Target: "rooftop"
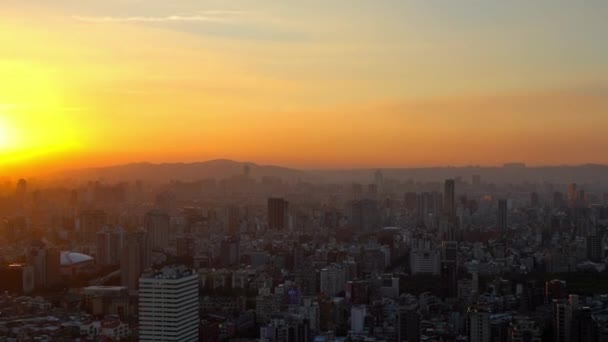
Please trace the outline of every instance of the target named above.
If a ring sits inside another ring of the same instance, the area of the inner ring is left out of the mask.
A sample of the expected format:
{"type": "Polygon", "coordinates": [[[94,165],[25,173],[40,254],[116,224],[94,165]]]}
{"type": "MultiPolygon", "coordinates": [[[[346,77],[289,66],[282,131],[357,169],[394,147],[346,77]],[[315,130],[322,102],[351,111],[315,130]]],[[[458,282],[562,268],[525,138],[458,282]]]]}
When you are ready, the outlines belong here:
{"type": "Polygon", "coordinates": [[[141,278],[148,279],[179,279],[190,276],[197,273],[195,270],[187,268],[184,266],[166,266],[159,270],[152,270],[142,274],[141,278]]]}

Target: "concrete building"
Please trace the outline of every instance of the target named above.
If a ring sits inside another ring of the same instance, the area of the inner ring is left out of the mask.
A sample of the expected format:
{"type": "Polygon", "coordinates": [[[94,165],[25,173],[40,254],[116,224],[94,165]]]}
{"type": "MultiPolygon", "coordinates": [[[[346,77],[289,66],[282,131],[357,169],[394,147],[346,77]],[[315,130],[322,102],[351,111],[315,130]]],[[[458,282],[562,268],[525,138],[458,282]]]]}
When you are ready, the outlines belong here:
{"type": "Polygon", "coordinates": [[[542,335],[540,329],[533,320],[528,317],[522,316],[515,316],[511,322],[509,328],[509,342],[542,342],[542,335]]]}
{"type": "Polygon", "coordinates": [[[96,250],[96,260],[99,265],[106,266],[116,265],[120,264],[121,251],[122,251],[126,233],[120,226],[112,229],[107,228],[97,233],[96,250]]]}
{"type": "Polygon", "coordinates": [[[320,291],[325,294],[329,296],[334,296],[344,289],[346,281],[345,269],[341,265],[333,264],[320,270],[320,291]]]}
{"type": "Polygon", "coordinates": [[[455,183],[454,179],[446,179],[444,185],[444,203],[443,207],[446,218],[451,222],[455,221],[456,215],[456,211],[455,188],[455,183]]]}
{"type": "Polygon", "coordinates": [[[139,279],[139,331],[140,341],[199,341],[199,276],[193,270],[182,267],[167,267],[157,271],[151,271],[142,275],[139,279]]]}
{"type": "Polygon", "coordinates": [[[469,308],[468,315],[468,334],[470,342],[490,342],[491,340],[490,317],[490,313],[479,309],[473,308],[469,308]]]}
{"type": "Polygon", "coordinates": [[[507,200],[503,199],[498,200],[497,222],[497,229],[502,233],[506,232],[508,228],[508,218],[507,220],[508,213],[508,209],[507,200]]]}
{"type": "Polygon", "coordinates": [[[398,335],[397,342],[403,342],[405,341],[410,342],[420,341],[420,327],[421,315],[413,308],[400,308],[398,315],[398,335]]]}
{"type": "Polygon", "coordinates": [[[570,341],[571,319],[571,309],[569,304],[564,300],[553,300],[553,340],[556,342],[566,342],[570,341]]]}
{"type": "Polygon", "coordinates": [[[170,221],[169,215],[159,210],[153,210],[148,212],[145,216],[144,221],[144,228],[148,233],[150,241],[150,248],[155,249],[166,249],[169,245],[170,221]]]}
{"type": "Polygon", "coordinates": [[[440,251],[433,249],[429,246],[417,246],[413,248],[410,252],[410,269],[412,274],[426,274],[439,275],[441,268],[441,258],[440,251]]]}
{"type": "Polygon", "coordinates": [[[59,281],[61,276],[60,259],[60,253],[59,249],[47,247],[42,241],[34,240],[28,248],[26,257],[28,265],[33,267],[34,275],[34,284],[35,288],[43,288],[55,284],[59,281]]]}
{"type": "Polygon", "coordinates": [[[288,212],[289,202],[281,198],[268,198],[268,225],[269,229],[276,230],[284,230],[288,228],[288,212]]]}
{"type": "Polygon", "coordinates": [[[120,265],[121,275],[121,284],[127,288],[131,293],[137,291],[138,281],[140,276],[150,263],[150,250],[147,231],[140,231],[136,232],[128,233],[122,253],[120,265]]]}
{"type": "Polygon", "coordinates": [[[363,305],[360,305],[351,307],[351,332],[355,334],[359,334],[363,333],[365,326],[365,318],[367,314],[367,307],[363,305]]]}

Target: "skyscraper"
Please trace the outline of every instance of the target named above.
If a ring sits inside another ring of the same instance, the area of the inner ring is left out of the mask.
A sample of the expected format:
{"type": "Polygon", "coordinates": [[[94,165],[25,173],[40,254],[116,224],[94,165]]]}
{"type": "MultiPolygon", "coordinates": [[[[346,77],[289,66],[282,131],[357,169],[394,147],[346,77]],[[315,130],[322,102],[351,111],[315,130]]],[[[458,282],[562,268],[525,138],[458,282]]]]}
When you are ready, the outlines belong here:
{"type": "Polygon", "coordinates": [[[534,192],[532,193],[531,194],[530,201],[530,205],[532,208],[536,208],[539,207],[540,203],[540,201],[538,193],[534,192]]]}
{"type": "Polygon", "coordinates": [[[456,218],[456,213],[455,190],[455,181],[452,179],[446,179],[444,185],[444,212],[446,217],[450,222],[454,222],[456,218]]]}
{"type": "Polygon", "coordinates": [[[588,259],[594,262],[599,262],[603,259],[602,250],[602,241],[601,236],[595,235],[591,235],[586,238],[587,246],[587,255],[588,259]]]}
{"type": "Polygon", "coordinates": [[[169,245],[170,221],[169,215],[159,210],[153,210],[148,212],[145,216],[144,221],[144,225],[145,229],[148,233],[150,241],[150,247],[154,249],[166,249],[169,245]]]}
{"type": "Polygon", "coordinates": [[[397,341],[401,342],[406,341],[420,341],[420,325],[421,315],[413,308],[401,308],[398,315],[398,337],[397,341]]]}
{"type": "Polygon", "coordinates": [[[142,275],[139,279],[139,331],[140,341],[199,341],[199,275],[192,270],[182,267],[166,267],[161,270],[148,272],[142,275]]]}
{"type": "Polygon", "coordinates": [[[472,185],[476,187],[479,187],[481,184],[481,176],[477,174],[472,176],[472,185]]]}
{"type": "Polygon", "coordinates": [[[61,275],[61,253],[59,249],[52,247],[47,247],[45,253],[46,251],[45,264],[45,280],[46,286],[51,286],[56,284],[60,281],[61,275]]]}
{"type": "Polygon", "coordinates": [[[289,202],[288,202],[282,198],[268,198],[268,225],[269,229],[278,230],[286,230],[288,223],[288,210],[289,202]]]}
{"type": "Polygon", "coordinates": [[[21,205],[25,199],[25,197],[27,190],[27,181],[24,179],[19,179],[15,193],[17,202],[21,205]]]}
{"type": "Polygon", "coordinates": [[[120,263],[120,259],[126,233],[122,228],[119,227],[112,229],[107,228],[97,233],[97,241],[96,248],[97,246],[96,260],[98,264],[105,266],[112,265],[116,265],[120,263]]]}
{"type": "Polygon", "coordinates": [[[128,233],[121,256],[120,266],[122,287],[123,286],[127,287],[130,293],[137,291],[138,279],[140,276],[149,265],[150,261],[150,249],[147,232],[143,231],[128,233]]]}
{"type": "Polygon", "coordinates": [[[234,236],[239,234],[240,232],[240,210],[238,206],[237,206],[232,205],[227,208],[227,230],[228,234],[234,236]]]}
{"type": "Polygon", "coordinates": [[[566,300],[554,300],[552,304],[553,304],[553,340],[557,342],[565,342],[570,341],[571,321],[571,311],[569,305],[566,300]]]}
{"type": "Polygon", "coordinates": [[[573,342],[597,341],[596,336],[596,323],[593,318],[592,311],[590,307],[585,306],[583,307],[571,307],[571,323],[570,340],[573,342]]]}
{"type": "Polygon", "coordinates": [[[567,190],[568,203],[571,207],[572,206],[576,203],[577,197],[577,184],[575,183],[570,183],[569,185],[568,183],[567,190]]]}
{"type": "Polygon", "coordinates": [[[379,228],[378,226],[380,219],[380,215],[377,201],[369,199],[362,199],[351,203],[350,223],[357,231],[362,232],[368,232],[373,230],[379,228]]]}
{"type": "Polygon", "coordinates": [[[367,313],[367,307],[363,305],[359,305],[351,307],[351,331],[356,334],[364,333],[363,332],[365,325],[365,320],[367,313]]]}
{"type": "Polygon", "coordinates": [[[28,248],[27,255],[27,264],[32,266],[34,275],[34,286],[37,288],[43,288],[57,283],[60,279],[60,252],[58,249],[49,247],[40,240],[34,240],[28,248]]]}
{"type": "Polygon", "coordinates": [[[580,207],[584,207],[586,203],[586,199],[585,190],[581,189],[580,189],[576,192],[575,203],[574,201],[574,206],[580,208],[580,207]]]}
{"type": "Polygon", "coordinates": [[[468,333],[470,342],[487,342],[491,341],[490,313],[486,311],[476,308],[469,308],[468,315],[468,333]]]}
{"type": "Polygon", "coordinates": [[[560,192],[554,192],[553,197],[553,207],[558,208],[560,208],[564,206],[565,205],[563,197],[563,194],[560,192]]]}
{"type": "Polygon", "coordinates": [[[240,243],[238,237],[234,236],[227,236],[221,241],[220,248],[220,257],[222,266],[229,267],[235,265],[239,263],[240,256],[239,245],[240,243]]]}
{"type": "Polygon", "coordinates": [[[458,250],[458,243],[454,241],[442,241],[441,266],[441,273],[444,296],[446,298],[455,298],[458,294],[457,274],[458,268],[457,260],[458,250]]]}
{"type": "Polygon", "coordinates": [[[509,326],[509,341],[514,342],[542,342],[542,336],[540,328],[536,325],[535,321],[525,316],[515,316],[511,322],[509,326]]]}
{"type": "Polygon", "coordinates": [[[508,219],[507,221],[508,211],[507,200],[503,199],[499,199],[498,203],[497,220],[497,227],[500,232],[506,232],[508,228],[508,219]]]}
{"type": "Polygon", "coordinates": [[[103,229],[107,222],[107,215],[104,211],[100,210],[86,210],[81,213],[78,224],[81,239],[88,242],[96,242],[97,233],[103,229]]]}
{"type": "Polygon", "coordinates": [[[374,174],[374,183],[379,191],[381,192],[383,191],[384,181],[384,176],[381,170],[377,170],[374,174]]]}

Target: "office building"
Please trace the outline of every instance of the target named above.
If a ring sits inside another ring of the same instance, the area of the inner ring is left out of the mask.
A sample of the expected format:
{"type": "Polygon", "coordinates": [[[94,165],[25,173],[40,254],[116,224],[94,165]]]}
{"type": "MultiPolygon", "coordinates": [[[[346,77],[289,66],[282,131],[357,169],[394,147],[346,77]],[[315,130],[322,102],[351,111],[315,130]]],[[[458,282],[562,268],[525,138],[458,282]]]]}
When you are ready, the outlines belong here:
{"type": "Polygon", "coordinates": [[[439,251],[428,248],[417,248],[410,251],[410,269],[412,274],[426,274],[439,275],[441,268],[441,256],[439,251]]]}
{"type": "Polygon", "coordinates": [[[444,185],[444,205],[443,207],[445,215],[448,220],[452,222],[456,219],[456,212],[455,189],[455,183],[454,179],[446,179],[444,185]]]}
{"type": "Polygon", "coordinates": [[[536,324],[533,320],[528,317],[522,316],[515,316],[511,322],[509,326],[509,331],[508,333],[510,342],[542,342],[542,336],[540,328],[536,324]]]}
{"type": "Polygon", "coordinates": [[[346,283],[346,272],[344,268],[340,265],[332,264],[320,270],[319,279],[320,277],[320,292],[325,294],[329,296],[334,296],[343,291],[346,283]]]}
{"type": "Polygon", "coordinates": [[[554,300],[552,304],[553,308],[553,340],[556,342],[570,342],[571,318],[571,312],[570,305],[564,300],[554,300]]]}
{"type": "Polygon", "coordinates": [[[105,227],[107,223],[107,215],[104,211],[100,210],[86,210],[81,213],[78,222],[77,226],[79,233],[80,237],[83,241],[90,242],[96,242],[97,233],[105,227]]]}
{"type": "Polygon", "coordinates": [[[377,201],[369,199],[363,199],[352,202],[351,207],[350,223],[357,232],[369,232],[379,228],[380,214],[377,201]]]}
{"type": "Polygon", "coordinates": [[[484,310],[476,308],[470,308],[467,314],[468,318],[468,330],[469,342],[490,342],[491,340],[490,317],[490,313],[484,310]]]}
{"type": "Polygon", "coordinates": [[[567,187],[567,197],[568,203],[570,206],[574,206],[576,204],[577,198],[578,189],[576,183],[569,183],[567,187]]]}
{"type": "Polygon", "coordinates": [[[503,233],[507,231],[508,227],[508,209],[507,200],[503,199],[499,199],[498,203],[497,220],[497,228],[499,232],[503,233]]]}
{"type": "Polygon", "coordinates": [[[288,228],[288,212],[289,202],[281,198],[268,198],[268,225],[269,229],[276,230],[284,230],[288,228]]]}
{"type": "Polygon", "coordinates": [[[473,175],[472,178],[472,185],[475,187],[479,187],[481,184],[481,176],[479,175],[473,175]]]}
{"type": "Polygon", "coordinates": [[[577,307],[575,308],[571,307],[572,314],[571,315],[571,325],[570,338],[571,342],[598,341],[595,339],[597,335],[596,328],[596,323],[593,318],[592,311],[590,307],[585,306],[583,307],[577,307]]]}
{"type": "Polygon", "coordinates": [[[441,266],[441,272],[443,291],[444,298],[455,298],[458,294],[457,274],[458,268],[457,260],[458,248],[458,243],[454,241],[442,241],[441,266]]]}
{"type": "Polygon", "coordinates": [[[150,242],[150,247],[153,249],[158,249],[162,250],[167,248],[169,245],[170,221],[169,215],[159,210],[152,210],[145,215],[144,222],[144,227],[148,234],[150,242]]]}
{"type": "Polygon", "coordinates": [[[588,259],[594,262],[601,262],[603,258],[603,254],[602,241],[601,237],[597,235],[591,235],[586,238],[587,246],[587,255],[588,259]]]}
{"type": "Polygon", "coordinates": [[[534,192],[530,194],[530,206],[533,208],[538,208],[540,205],[540,199],[538,193],[534,192]]]}
{"type": "Polygon", "coordinates": [[[53,285],[59,282],[61,275],[61,254],[59,250],[55,248],[47,247],[41,240],[34,240],[28,248],[26,257],[27,261],[27,264],[33,268],[34,276],[34,287],[38,289],[53,285]]]}
{"type": "Polygon", "coordinates": [[[398,321],[397,342],[403,342],[405,341],[410,342],[420,341],[420,326],[421,316],[415,308],[400,308],[398,315],[398,321]]]}
{"type": "Polygon", "coordinates": [[[35,276],[33,267],[26,264],[11,264],[6,266],[0,267],[0,288],[0,292],[6,292],[10,294],[28,294],[35,290],[34,280],[35,276]]]}
{"type": "Polygon", "coordinates": [[[96,260],[99,265],[105,266],[116,265],[120,264],[120,258],[126,233],[120,226],[115,228],[107,228],[97,233],[97,241],[96,246],[97,250],[96,255],[96,260]]]}
{"type": "Polygon", "coordinates": [[[365,320],[367,313],[367,307],[363,305],[359,305],[351,307],[351,332],[355,334],[359,334],[363,333],[365,326],[365,320]]]}
{"type": "Polygon", "coordinates": [[[239,207],[232,205],[227,208],[227,233],[232,236],[237,236],[240,232],[240,211],[239,207]]]}
{"type": "Polygon", "coordinates": [[[227,236],[221,241],[220,246],[220,262],[222,266],[227,267],[233,266],[238,264],[240,259],[240,242],[237,236],[227,236]]]}
{"type": "Polygon", "coordinates": [[[148,233],[144,231],[137,231],[128,234],[122,252],[120,264],[121,278],[121,284],[128,289],[131,294],[138,290],[138,280],[140,276],[150,265],[150,248],[148,238],[148,233]]]}

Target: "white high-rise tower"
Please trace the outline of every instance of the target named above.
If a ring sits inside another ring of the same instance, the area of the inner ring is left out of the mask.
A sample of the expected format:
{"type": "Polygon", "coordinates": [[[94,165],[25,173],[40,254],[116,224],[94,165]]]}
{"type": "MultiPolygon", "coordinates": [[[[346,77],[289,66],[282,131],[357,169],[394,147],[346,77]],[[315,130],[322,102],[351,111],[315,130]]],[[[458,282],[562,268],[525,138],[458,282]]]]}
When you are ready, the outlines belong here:
{"type": "Polygon", "coordinates": [[[192,270],[184,267],[166,267],[159,271],[154,271],[143,274],[139,280],[139,341],[199,341],[199,275],[192,270]]]}

